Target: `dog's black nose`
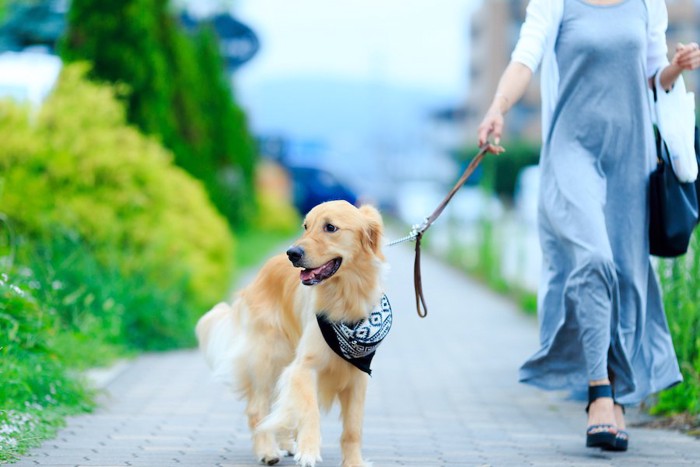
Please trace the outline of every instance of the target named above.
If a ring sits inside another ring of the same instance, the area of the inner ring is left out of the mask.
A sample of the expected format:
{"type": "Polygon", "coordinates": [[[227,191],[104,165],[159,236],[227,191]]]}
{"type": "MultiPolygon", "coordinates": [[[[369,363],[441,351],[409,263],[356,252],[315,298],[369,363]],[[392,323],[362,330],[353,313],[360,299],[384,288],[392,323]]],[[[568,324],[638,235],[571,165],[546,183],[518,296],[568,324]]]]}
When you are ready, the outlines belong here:
{"type": "Polygon", "coordinates": [[[303,248],[298,246],[293,246],[288,249],[286,253],[289,259],[293,265],[297,266],[299,262],[302,258],[304,254],[303,248]]]}

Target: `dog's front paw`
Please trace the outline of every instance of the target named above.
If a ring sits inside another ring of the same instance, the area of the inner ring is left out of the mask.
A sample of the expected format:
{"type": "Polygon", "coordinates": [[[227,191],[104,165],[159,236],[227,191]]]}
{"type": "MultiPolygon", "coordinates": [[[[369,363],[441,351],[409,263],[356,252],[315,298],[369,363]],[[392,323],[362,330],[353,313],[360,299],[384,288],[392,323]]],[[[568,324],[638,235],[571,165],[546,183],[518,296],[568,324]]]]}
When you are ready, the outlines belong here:
{"type": "Polygon", "coordinates": [[[288,441],[280,442],[280,447],[283,452],[286,452],[286,456],[294,456],[297,451],[296,444],[294,441],[295,440],[292,440],[288,441]]]}
{"type": "Polygon", "coordinates": [[[253,437],[254,450],[257,457],[260,462],[269,466],[277,464],[282,456],[282,454],[273,436],[269,433],[255,433],[253,437]]]}
{"type": "Polygon", "coordinates": [[[299,452],[293,456],[298,466],[305,467],[315,467],[316,461],[321,462],[322,460],[319,452],[315,453],[307,453],[299,452]]]}
{"type": "Polygon", "coordinates": [[[370,462],[364,461],[360,459],[359,461],[343,461],[342,466],[340,467],[373,467],[373,464],[370,462]]]}
{"type": "Polygon", "coordinates": [[[264,454],[262,454],[258,457],[261,463],[271,466],[277,464],[282,456],[282,452],[276,449],[264,454]]]}

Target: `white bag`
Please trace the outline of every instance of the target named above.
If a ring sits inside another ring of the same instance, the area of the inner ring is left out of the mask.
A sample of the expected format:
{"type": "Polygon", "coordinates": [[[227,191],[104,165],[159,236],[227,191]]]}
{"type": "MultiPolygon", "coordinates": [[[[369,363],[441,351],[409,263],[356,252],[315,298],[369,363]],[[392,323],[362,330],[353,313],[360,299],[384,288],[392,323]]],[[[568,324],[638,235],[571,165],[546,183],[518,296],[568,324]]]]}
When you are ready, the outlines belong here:
{"type": "Polygon", "coordinates": [[[695,116],[695,104],[694,93],[686,91],[683,77],[679,76],[671,90],[666,93],[660,83],[660,72],[654,77],[657,98],[655,103],[656,123],[663,139],[667,145],[673,170],[680,182],[686,183],[695,181],[698,175],[698,166],[694,146],[695,116]]]}

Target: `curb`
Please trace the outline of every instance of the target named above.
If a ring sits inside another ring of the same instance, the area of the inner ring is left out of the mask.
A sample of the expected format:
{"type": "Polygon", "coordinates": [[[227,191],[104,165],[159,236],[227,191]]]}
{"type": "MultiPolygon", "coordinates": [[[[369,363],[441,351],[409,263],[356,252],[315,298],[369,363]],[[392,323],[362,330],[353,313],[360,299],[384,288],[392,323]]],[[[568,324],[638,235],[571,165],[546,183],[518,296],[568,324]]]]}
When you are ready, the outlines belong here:
{"type": "Polygon", "coordinates": [[[127,369],[130,367],[133,360],[127,359],[118,359],[115,363],[108,367],[99,367],[90,369],[84,372],[85,377],[93,388],[98,389],[104,389],[127,369]]]}

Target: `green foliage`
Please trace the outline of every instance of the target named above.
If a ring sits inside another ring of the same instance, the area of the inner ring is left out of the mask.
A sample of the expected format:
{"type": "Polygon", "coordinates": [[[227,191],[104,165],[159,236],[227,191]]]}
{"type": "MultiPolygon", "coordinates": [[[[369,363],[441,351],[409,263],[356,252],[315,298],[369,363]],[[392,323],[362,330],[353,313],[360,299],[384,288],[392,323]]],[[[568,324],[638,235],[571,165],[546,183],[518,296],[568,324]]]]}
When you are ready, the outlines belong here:
{"type": "MultiPolygon", "coordinates": [[[[84,65],[66,66],[55,91],[30,126],[26,111],[5,105],[0,111],[0,170],[6,178],[1,208],[21,234],[35,240],[37,254],[49,263],[54,260],[70,263],[75,258],[56,255],[57,232],[86,249],[88,255],[108,271],[103,279],[96,275],[94,287],[109,283],[113,275],[136,287],[134,295],[161,305],[144,311],[144,316],[130,316],[134,328],[147,329],[159,339],[142,339],[145,347],[164,347],[191,342],[191,325],[202,310],[221,299],[232,273],[232,237],[223,219],[212,209],[201,186],[182,171],[172,166],[170,155],[157,144],[126,125],[123,108],[114,99],[112,87],[86,83],[84,65]],[[168,334],[174,325],[179,328],[180,338],[168,334]]],[[[68,252],[73,246],[60,246],[57,251],[68,252]]],[[[67,273],[71,266],[60,269],[67,273]]]]}
{"type": "MultiPolygon", "coordinates": [[[[91,408],[91,395],[79,380],[69,377],[64,367],[64,356],[51,344],[58,331],[56,314],[32,294],[38,284],[29,269],[10,268],[5,264],[5,272],[0,275],[0,372],[2,379],[0,386],[0,462],[12,460],[17,454],[36,444],[41,439],[52,434],[61,423],[63,415],[85,411],[91,408]]],[[[0,257],[5,261],[8,257],[5,248],[0,257]]]]}
{"type": "Polygon", "coordinates": [[[69,28],[62,49],[62,56],[66,61],[85,60],[93,63],[92,77],[124,85],[129,121],[148,134],[155,135],[174,153],[176,163],[204,183],[210,199],[233,226],[244,227],[255,212],[253,180],[256,152],[243,112],[235,104],[219,50],[216,35],[206,27],[192,37],[184,33],[169,11],[167,0],[133,0],[119,1],[73,0],[68,18],[69,28]]]}
{"type": "Polygon", "coordinates": [[[166,137],[174,131],[174,124],[169,110],[169,72],[163,51],[159,44],[157,14],[153,0],[72,0],[67,18],[69,24],[62,48],[62,58],[68,62],[88,60],[92,65],[91,74],[96,78],[114,83],[122,83],[128,86],[126,100],[129,120],[147,133],[166,137]]]}
{"type": "Polygon", "coordinates": [[[158,143],[126,125],[126,116],[111,87],[87,82],[85,65],[66,65],[52,95],[40,110],[31,111],[6,102],[0,104],[0,245],[0,375],[0,461],[7,461],[56,431],[66,415],[91,409],[93,395],[75,370],[106,364],[133,349],[162,349],[193,344],[193,325],[201,313],[224,296],[230,283],[234,241],[226,223],[209,202],[201,185],[172,163],[171,156],[158,143]]]}
{"type": "Polygon", "coordinates": [[[464,271],[485,284],[491,289],[510,298],[519,304],[524,311],[529,314],[537,314],[537,295],[517,284],[509,282],[503,275],[501,271],[502,262],[498,224],[484,219],[475,227],[478,232],[477,237],[473,243],[467,244],[461,244],[456,238],[450,241],[450,247],[443,257],[450,264],[464,271]]]}
{"type": "MultiPolygon", "coordinates": [[[[539,161],[540,149],[539,145],[524,140],[509,143],[505,146],[506,152],[498,156],[487,155],[480,165],[482,171],[481,186],[507,200],[512,200],[516,186],[517,176],[524,167],[531,165],[537,165],[539,161]]],[[[478,152],[478,147],[468,147],[456,155],[457,160],[466,163],[478,152]]]]}
{"type": "Polygon", "coordinates": [[[653,408],[653,412],[672,414],[686,412],[693,414],[700,414],[700,273],[700,236],[696,233],[692,241],[691,250],[683,257],[673,260],[659,261],[659,274],[664,296],[664,303],[671,334],[684,378],[682,383],[660,394],[657,405],[653,408]]]}
{"type": "Polygon", "coordinates": [[[64,24],[63,15],[56,11],[55,0],[0,0],[0,50],[20,50],[30,46],[42,46],[53,49],[58,39],[63,34],[64,24]]]}
{"type": "Polygon", "coordinates": [[[201,111],[206,124],[208,141],[212,142],[209,157],[215,165],[216,187],[214,199],[222,212],[237,225],[243,225],[255,215],[254,192],[254,174],[257,155],[254,141],[249,131],[245,114],[234,102],[229,79],[224,70],[224,64],[219,51],[218,40],[212,27],[204,27],[195,35],[197,65],[200,75],[209,77],[207,85],[199,88],[199,98],[202,106],[201,111]]]}
{"type": "Polygon", "coordinates": [[[301,224],[301,218],[298,212],[287,200],[283,200],[269,193],[262,192],[257,194],[258,206],[258,211],[255,216],[253,224],[257,230],[288,236],[299,232],[301,224]]]}

